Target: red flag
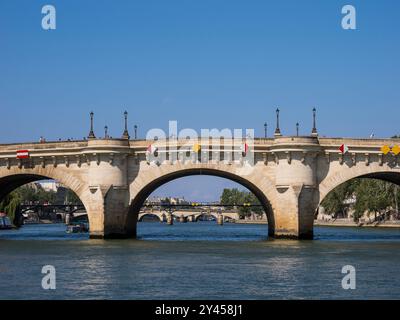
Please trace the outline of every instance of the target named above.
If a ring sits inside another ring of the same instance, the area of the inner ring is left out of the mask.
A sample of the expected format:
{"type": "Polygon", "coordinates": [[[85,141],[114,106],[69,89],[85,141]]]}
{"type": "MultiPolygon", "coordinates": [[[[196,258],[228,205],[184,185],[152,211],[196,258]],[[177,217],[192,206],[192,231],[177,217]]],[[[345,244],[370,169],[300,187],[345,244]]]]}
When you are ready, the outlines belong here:
{"type": "Polygon", "coordinates": [[[154,154],[157,150],[158,148],[153,145],[149,145],[147,149],[147,152],[150,154],[154,154]]]}
{"type": "Polygon", "coordinates": [[[16,157],[19,159],[24,159],[29,158],[29,151],[27,150],[18,150],[16,154],[16,157]]]}
{"type": "Polygon", "coordinates": [[[348,146],[344,144],[342,144],[339,149],[343,155],[344,154],[347,153],[349,150],[348,146]]]}
{"type": "Polygon", "coordinates": [[[243,154],[247,154],[249,148],[247,143],[245,143],[241,145],[241,150],[243,154]]]}

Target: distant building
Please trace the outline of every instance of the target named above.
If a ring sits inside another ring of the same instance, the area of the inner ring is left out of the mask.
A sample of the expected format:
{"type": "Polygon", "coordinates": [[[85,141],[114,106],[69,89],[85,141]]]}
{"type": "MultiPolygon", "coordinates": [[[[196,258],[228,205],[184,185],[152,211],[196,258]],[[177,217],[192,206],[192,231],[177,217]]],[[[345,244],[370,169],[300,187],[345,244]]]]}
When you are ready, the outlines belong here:
{"type": "Polygon", "coordinates": [[[171,197],[170,199],[170,203],[176,205],[184,205],[189,203],[183,198],[179,198],[171,197]]]}
{"type": "Polygon", "coordinates": [[[162,205],[169,205],[167,204],[176,205],[186,205],[190,203],[184,199],[184,197],[178,198],[180,197],[150,197],[146,199],[145,204],[162,205]]]}
{"type": "Polygon", "coordinates": [[[62,185],[60,183],[54,180],[46,180],[44,181],[40,181],[35,184],[39,184],[43,190],[48,191],[50,191],[57,192],[58,188],[62,185]]]}

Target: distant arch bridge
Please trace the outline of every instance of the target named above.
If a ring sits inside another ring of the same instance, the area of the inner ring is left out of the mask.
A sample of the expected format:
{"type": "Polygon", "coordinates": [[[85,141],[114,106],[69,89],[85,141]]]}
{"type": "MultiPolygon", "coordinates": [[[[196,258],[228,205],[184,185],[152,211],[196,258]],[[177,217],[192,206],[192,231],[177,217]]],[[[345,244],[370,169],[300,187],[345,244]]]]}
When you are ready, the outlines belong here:
{"type": "Polygon", "coordinates": [[[166,210],[158,210],[154,211],[148,211],[139,213],[138,220],[139,222],[143,220],[144,217],[149,216],[154,216],[158,217],[159,221],[163,222],[166,221],[168,215],[171,214],[173,217],[178,218],[184,217],[186,219],[194,221],[198,221],[200,217],[205,216],[211,216],[217,220],[219,216],[223,216],[223,221],[229,220],[236,221],[240,219],[239,213],[235,212],[223,212],[219,213],[219,212],[203,210],[201,211],[184,211],[182,210],[170,212],[166,210]]]}

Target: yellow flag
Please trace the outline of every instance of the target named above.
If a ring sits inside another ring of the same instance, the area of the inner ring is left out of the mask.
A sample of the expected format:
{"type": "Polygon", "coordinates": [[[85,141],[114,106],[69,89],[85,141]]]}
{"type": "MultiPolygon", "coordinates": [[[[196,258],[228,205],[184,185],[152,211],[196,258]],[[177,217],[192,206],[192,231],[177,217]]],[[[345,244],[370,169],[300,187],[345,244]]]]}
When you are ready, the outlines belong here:
{"type": "Polygon", "coordinates": [[[197,153],[201,150],[201,146],[200,145],[196,143],[196,144],[193,145],[193,150],[196,154],[197,153]]]}
{"type": "Polygon", "coordinates": [[[394,155],[398,155],[400,152],[400,147],[398,145],[394,145],[392,148],[392,152],[394,155]]]}
{"type": "Polygon", "coordinates": [[[391,151],[391,148],[389,146],[385,145],[381,147],[381,149],[382,153],[386,155],[387,154],[391,151]]]}

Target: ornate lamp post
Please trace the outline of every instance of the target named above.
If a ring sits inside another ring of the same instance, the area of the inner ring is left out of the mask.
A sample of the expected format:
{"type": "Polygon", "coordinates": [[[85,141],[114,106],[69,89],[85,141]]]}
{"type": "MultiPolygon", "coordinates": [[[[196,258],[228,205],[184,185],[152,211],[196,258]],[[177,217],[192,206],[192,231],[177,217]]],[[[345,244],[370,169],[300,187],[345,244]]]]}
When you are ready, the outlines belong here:
{"type": "Polygon", "coordinates": [[[312,111],[313,111],[313,123],[312,136],[318,136],[318,134],[316,126],[316,108],[314,107],[312,111]]]}
{"type": "Polygon", "coordinates": [[[299,134],[299,124],[297,121],[296,126],[296,135],[298,138],[299,134]]]}
{"type": "Polygon", "coordinates": [[[137,132],[138,126],[136,125],[134,125],[134,139],[137,140],[137,132]]]}
{"type": "Polygon", "coordinates": [[[124,115],[125,126],[124,131],[122,137],[124,139],[129,139],[130,135],[129,137],[128,129],[127,120],[128,112],[126,111],[125,110],[124,115]]]}
{"type": "Polygon", "coordinates": [[[281,132],[279,126],[279,115],[280,111],[278,107],[276,110],[276,127],[274,135],[277,136],[281,136],[281,132]]]}
{"type": "Polygon", "coordinates": [[[267,124],[265,121],[264,126],[264,137],[267,138],[267,124]]]}
{"type": "Polygon", "coordinates": [[[94,115],[93,111],[91,112],[90,113],[90,131],[88,137],[88,139],[95,139],[95,136],[93,128],[93,123],[94,115]]]}
{"type": "Polygon", "coordinates": [[[107,139],[109,138],[108,133],[108,128],[107,124],[104,128],[105,132],[104,138],[107,139]]]}

